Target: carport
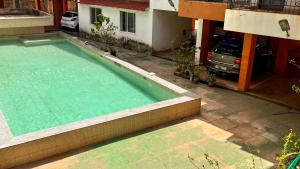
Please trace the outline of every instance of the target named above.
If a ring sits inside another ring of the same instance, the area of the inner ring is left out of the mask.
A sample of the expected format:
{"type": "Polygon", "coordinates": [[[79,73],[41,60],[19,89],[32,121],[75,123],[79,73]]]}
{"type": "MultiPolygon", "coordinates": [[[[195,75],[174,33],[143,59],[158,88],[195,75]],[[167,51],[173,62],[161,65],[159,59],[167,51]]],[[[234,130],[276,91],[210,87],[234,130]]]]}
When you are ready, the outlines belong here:
{"type": "MultiPolygon", "coordinates": [[[[300,108],[300,104],[299,97],[292,90],[291,85],[299,83],[300,76],[300,70],[294,68],[289,62],[290,59],[295,59],[297,63],[300,63],[300,41],[281,38],[272,37],[236,32],[231,32],[232,36],[236,38],[243,39],[243,46],[241,64],[240,73],[237,81],[232,81],[218,77],[217,81],[223,86],[250,94],[292,107],[300,108]],[[253,75],[253,68],[256,44],[261,43],[262,38],[268,39],[268,47],[273,50],[273,55],[272,65],[273,69],[269,72],[263,72],[253,75]]],[[[220,27],[218,21],[206,20],[202,20],[204,21],[199,23],[202,24],[201,49],[199,62],[202,64],[206,61],[207,54],[213,47],[213,36],[216,32],[220,32],[220,27]]]]}

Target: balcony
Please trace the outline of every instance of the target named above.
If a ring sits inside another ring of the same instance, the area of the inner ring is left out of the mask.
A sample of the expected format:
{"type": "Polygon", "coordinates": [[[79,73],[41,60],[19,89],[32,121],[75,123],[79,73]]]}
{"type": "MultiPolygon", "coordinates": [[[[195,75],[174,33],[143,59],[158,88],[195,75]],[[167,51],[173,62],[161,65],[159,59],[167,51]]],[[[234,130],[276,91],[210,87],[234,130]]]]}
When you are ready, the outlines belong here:
{"type": "Polygon", "coordinates": [[[300,0],[228,0],[228,8],[231,9],[248,10],[257,11],[268,12],[277,13],[294,14],[299,15],[300,13],[300,0]]]}
{"type": "Polygon", "coordinates": [[[208,20],[223,21],[224,21],[225,13],[225,11],[227,7],[227,1],[221,0],[209,0],[205,1],[193,0],[180,0],[179,3],[179,16],[193,18],[199,18],[208,20]]]}

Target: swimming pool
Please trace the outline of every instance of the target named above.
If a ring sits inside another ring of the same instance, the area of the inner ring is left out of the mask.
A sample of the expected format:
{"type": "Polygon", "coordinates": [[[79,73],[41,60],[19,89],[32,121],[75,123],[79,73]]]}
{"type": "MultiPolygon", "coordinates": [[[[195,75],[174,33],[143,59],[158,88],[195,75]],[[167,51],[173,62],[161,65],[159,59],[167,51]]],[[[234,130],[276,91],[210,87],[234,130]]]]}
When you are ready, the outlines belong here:
{"type": "Polygon", "coordinates": [[[63,33],[59,33],[60,39],[50,40],[41,38],[37,40],[27,40],[23,37],[17,38],[0,39],[0,155],[0,168],[7,168],[30,162],[92,144],[137,131],[163,123],[195,114],[200,112],[201,101],[200,97],[187,91],[137,67],[109,55],[90,45],[86,45],[81,41],[63,33]]]}
{"type": "Polygon", "coordinates": [[[85,119],[116,112],[127,109],[146,105],[176,97],[175,93],[159,87],[154,88],[153,83],[141,84],[145,82],[141,79],[134,82],[129,80],[130,77],[135,75],[125,70],[122,76],[115,66],[110,65],[102,59],[97,59],[92,54],[73,44],[66,40],[43,43],[37,42],[29,45],[25,45],[19,40],[7,40],[5,41],[0,41],[0,70],[1,74],[0,79],[0,109],[4,116],[13,135],[15,136],[24,134],[39,130],[50,128],[85,119]],[[153,92],[148,92],[146,88],[152,88],[153,92]]]}

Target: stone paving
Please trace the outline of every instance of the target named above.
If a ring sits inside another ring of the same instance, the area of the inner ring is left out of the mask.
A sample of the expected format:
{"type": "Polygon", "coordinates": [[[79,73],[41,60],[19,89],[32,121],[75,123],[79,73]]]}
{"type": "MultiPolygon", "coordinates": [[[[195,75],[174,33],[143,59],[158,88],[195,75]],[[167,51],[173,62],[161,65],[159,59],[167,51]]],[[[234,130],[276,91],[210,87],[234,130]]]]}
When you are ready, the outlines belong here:
{"type": "Polygon", "coordinates": [[[198,116],[189,118],[166,125],[159,126],[140,133],[95,146],[82,149],[21,167],[22,168],[58,168],[62,169],[67,168],[137,168],[195,168],[187,157],[189,153],[195,159],[197,164],[206,164],[203,154],[208,153],[219,161],[223,168],[250,168],[248,161],[253,158],[258,168],[269,168],[271,162],[275,162],[276,154],[280,153],[280,147],[282,144],[282,137],[288,133],[291,128],[300,134],[300,111],[282,106],[245,94],[215,87],[209,87],[204,84],[195,84],[173,75],[175,64],[166,60],[151,56],[145,56],[133,52],[120,49],[118,57],[142,68],[150,72],[154,72],[159,76],[171,82],[198,94],[203,98],[202,114],[198,116]]]}
{"type": "Polygon", "coordinates": [[[231,142],[225,141],[232,136],[232,134],[202,120],[197,117],[193,117],[179,122],[146,130],[141,133],[94,146],[53,158],[29,165],[22,168],[51,169],[138,169],[197,169],[194,164],[200,167],[203,165],[210,167],[205,158],[204,154],[208,152],[210,156],[219,161],[220,167],[230,169],[234,168],[245,169],[249,168],[253,165],[252,158],[257,167],[268,168],[273,164],[246,151],[241,150],[239,146],[231,142]],[[191,162],[189,156],[195,160],[191,162]]]}
{"type": "Polygon", "coordinates": [[[209,87],[204,84],[196,84],[189,82],[189,81],[173,75],[175,64],[170,61],[150,56],[137,56],[126,53],[119,56],[120,58],[152,72],[165,79],[180,86],[196,93],[201,96],[206,104],[202,108],[202,114],[199,118],[233,134],[228,140],[229,141],[241,145],[246,152],[248,148],[259,150],[259,155],[264,158],[274,162],[276,154],[280,153],[280,147],[282,144],[282,137],[288,133],[291,128],[298,133],[300,133],[300,111],[286,107],[242,93],[232,91],[215,87],[209,87]]]}

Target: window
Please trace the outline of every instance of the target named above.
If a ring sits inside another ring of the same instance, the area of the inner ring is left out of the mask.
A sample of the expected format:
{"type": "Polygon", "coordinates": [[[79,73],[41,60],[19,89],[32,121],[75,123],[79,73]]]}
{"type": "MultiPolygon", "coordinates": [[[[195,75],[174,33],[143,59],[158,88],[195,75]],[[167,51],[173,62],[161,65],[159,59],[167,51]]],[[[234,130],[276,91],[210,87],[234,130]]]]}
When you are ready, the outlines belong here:
{"type": "Polygon", "coordinates": [[[95,24],[93,23],[97,22],[98,18],[97,16],[102,13],[102,10],[98,8],[90,8],[90,20],[91,24],[95,24]]]}
{"type": "Polygon", "coordinates": [[[135,33],[136,29],[135,28],[135,15],[134,13],[122,12],[121,10],[120,15],[120,29],[121,31],[135,33]]]}
{"type": "Polygon", "coordinates": [[[67,17],[74,17],[78,16],[78,14],[71,12],[67,12],[62,16],[67,17]]]}

